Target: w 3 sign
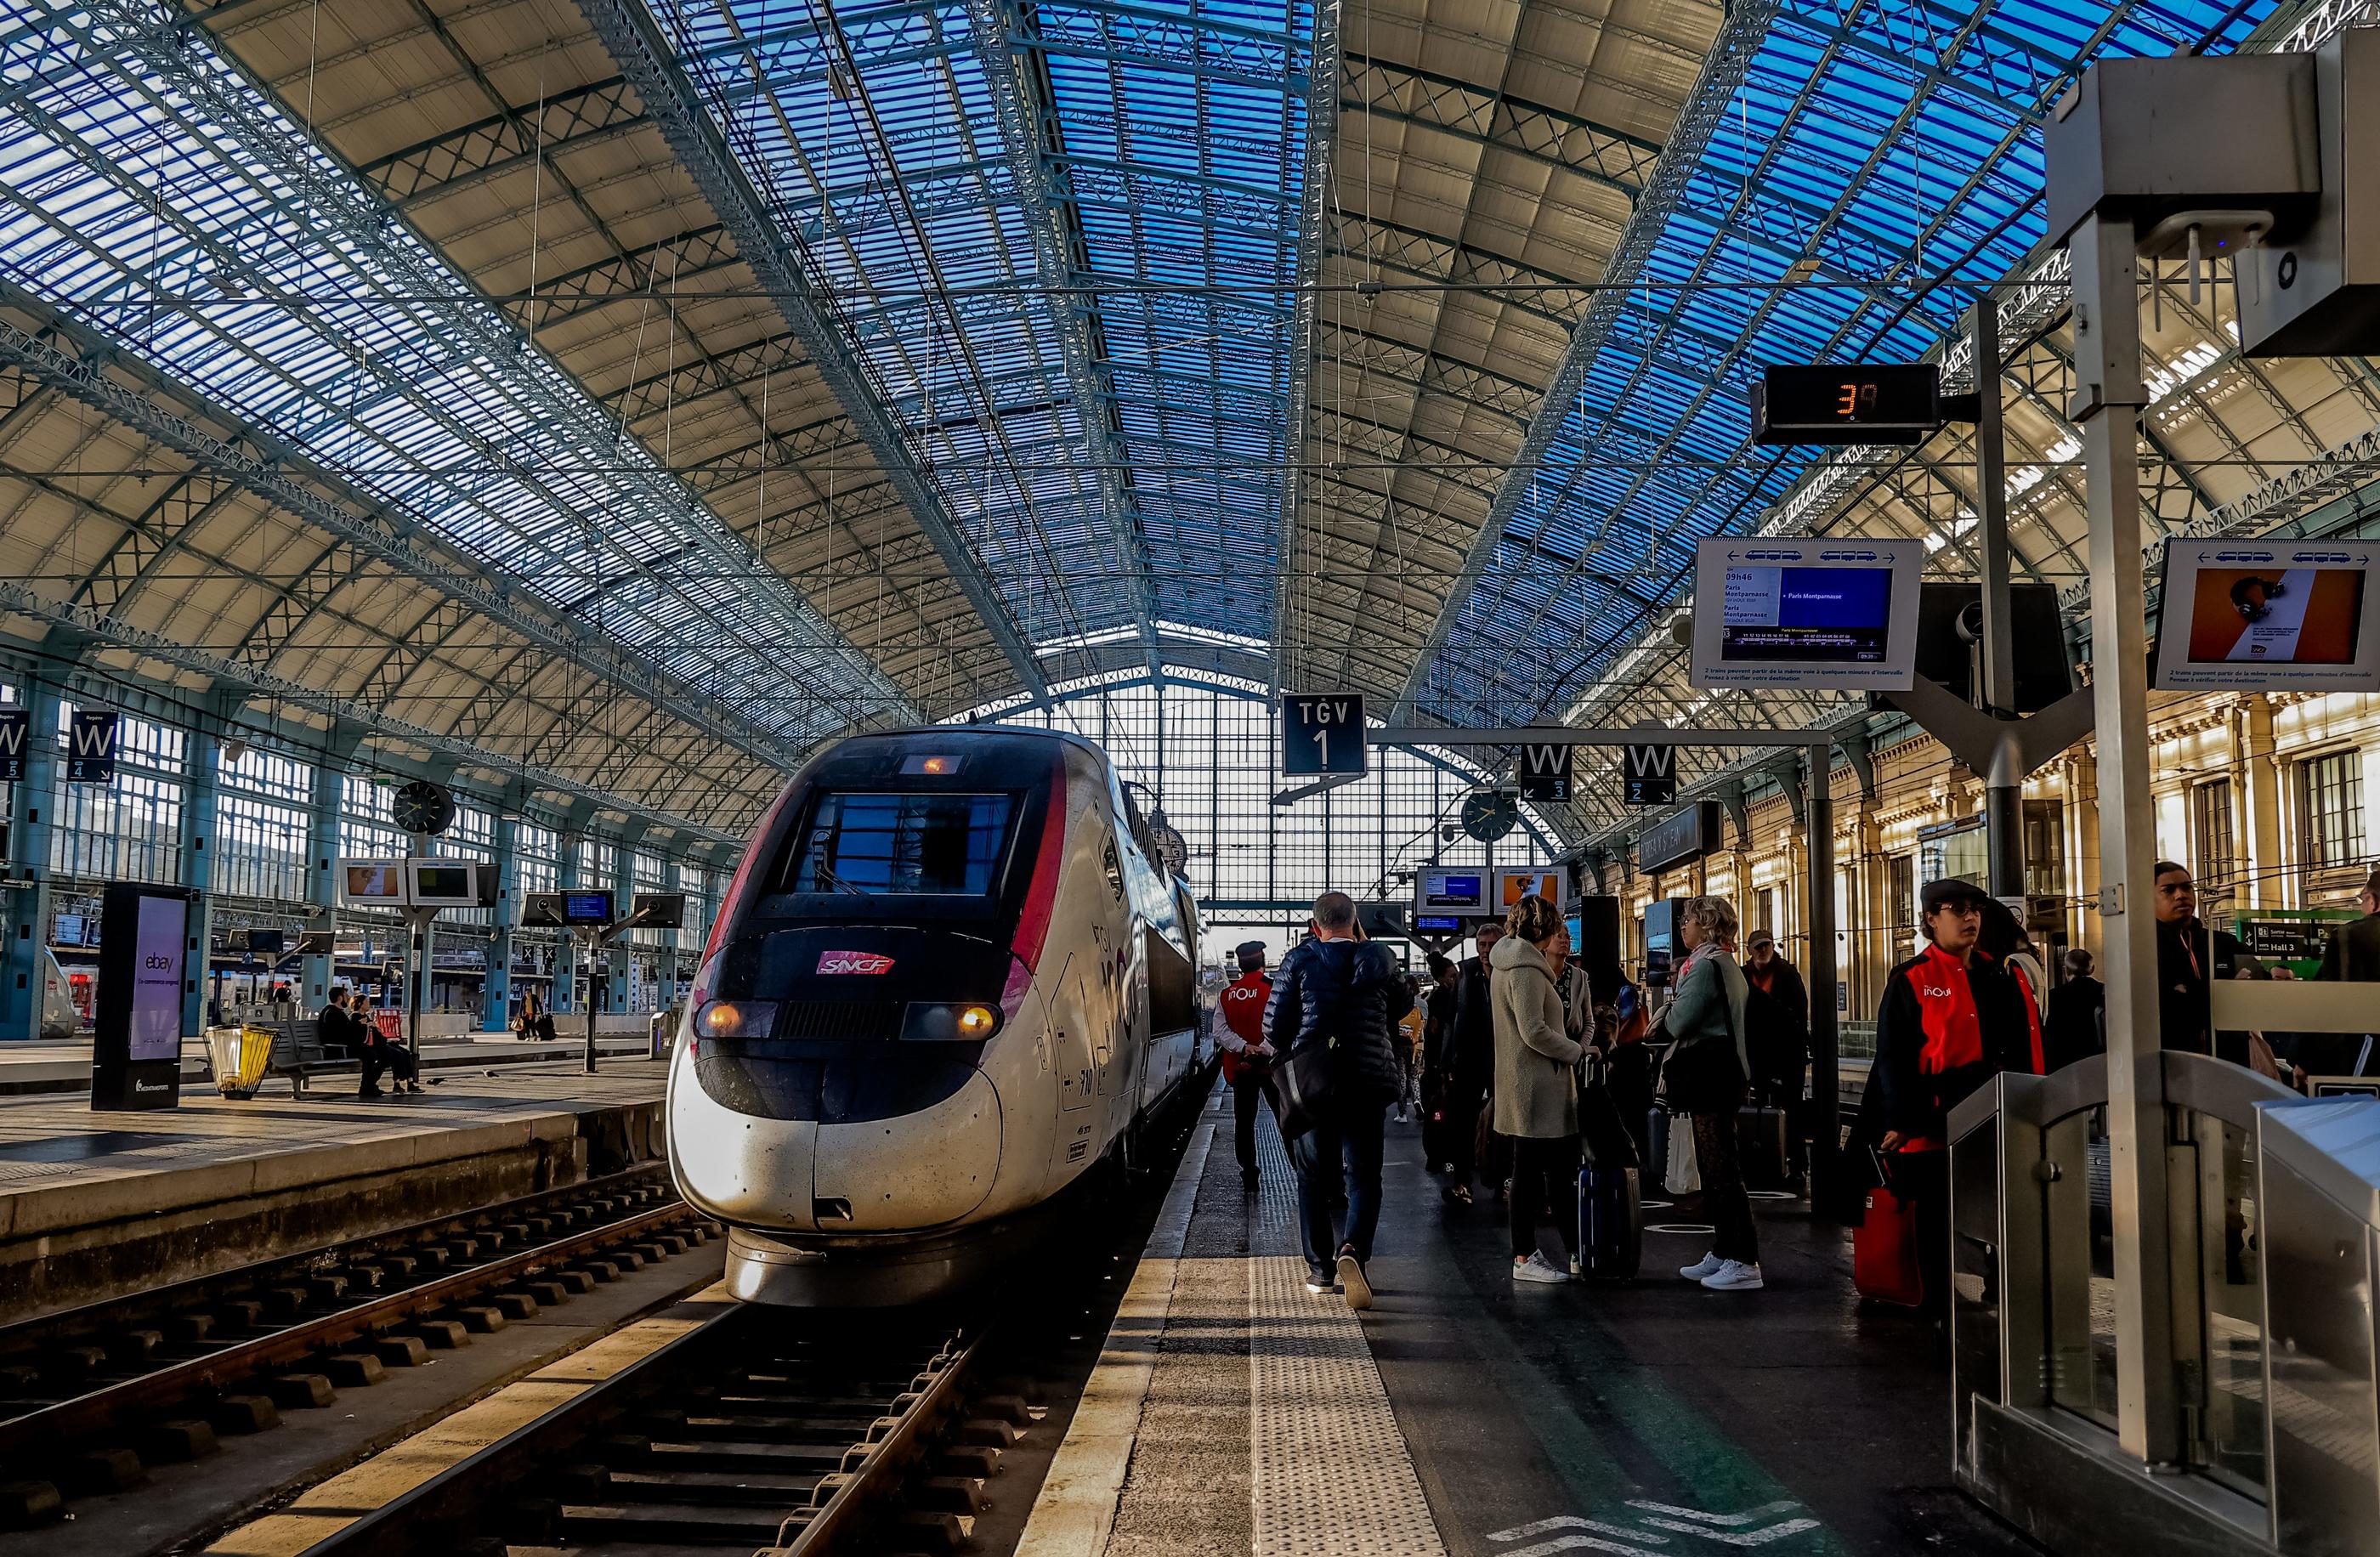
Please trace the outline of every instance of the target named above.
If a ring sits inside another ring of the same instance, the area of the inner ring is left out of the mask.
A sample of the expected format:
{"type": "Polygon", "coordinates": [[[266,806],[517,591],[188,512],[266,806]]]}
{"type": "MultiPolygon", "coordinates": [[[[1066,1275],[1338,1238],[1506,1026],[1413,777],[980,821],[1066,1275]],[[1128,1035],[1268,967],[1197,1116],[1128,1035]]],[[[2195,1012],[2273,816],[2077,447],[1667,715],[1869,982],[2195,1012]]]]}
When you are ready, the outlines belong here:
{"type": "Polygon", "coordinates": [[[1676,747],[1666,745],[1631,745],[1622,748],[1623,803],[1632,807],[1657,807],[1673,804],[1677,796],[1676,747]]]}

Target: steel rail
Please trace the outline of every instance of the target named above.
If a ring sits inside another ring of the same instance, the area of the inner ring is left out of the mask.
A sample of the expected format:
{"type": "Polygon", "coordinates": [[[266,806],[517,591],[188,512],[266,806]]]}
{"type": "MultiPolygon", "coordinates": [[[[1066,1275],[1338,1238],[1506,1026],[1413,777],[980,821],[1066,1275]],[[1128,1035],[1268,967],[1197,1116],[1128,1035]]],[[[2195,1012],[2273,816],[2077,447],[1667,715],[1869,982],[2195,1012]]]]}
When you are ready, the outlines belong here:
{"type": "Polygon", "coordinates": [[[327,1348],[451,1308],[461,1298],[631,1239],[698,1214],[681,1200],[509,1253],[226,1347],[90,1391],[0,1424],[0,1462],[22,1463],[143,1418],[188,1398],[322,1353],[327,1348]]]}
{"type": "Polygon", "coordinates": [[[804,1517],[800,1512],[787,1518],[786,1527],[802,1520],[791,1544],[784,1544],[782,1526],[779,1546],[771,1557],[819,1557],[864,1521],[872,1504],[893,1493],[922,1450],[921,1440],[942,1421],[956,1403],[959,1387],[981,1351],[984,1336],[978,1332],[953,1356],[946,1350],[929,1387],[912,1402],[890,1434],[868,1445],[867,1457],[857,1469],[840,1481],[825,1503],[804,1517]]]}

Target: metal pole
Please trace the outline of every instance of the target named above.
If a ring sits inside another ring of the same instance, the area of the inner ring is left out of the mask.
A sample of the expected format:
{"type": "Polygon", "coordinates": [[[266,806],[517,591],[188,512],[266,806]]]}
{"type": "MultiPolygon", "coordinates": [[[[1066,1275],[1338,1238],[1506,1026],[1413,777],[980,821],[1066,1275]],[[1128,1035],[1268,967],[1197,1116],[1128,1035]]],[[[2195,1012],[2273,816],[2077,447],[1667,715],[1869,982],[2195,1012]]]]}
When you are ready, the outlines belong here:
{"type": "Polygon", "coordinates": [[[598,1002],[595,996],[596,954],[601,948],[600,933],[582,931],[580,934],[583,955],[588,969],[588,997],[585,1003],[585,1029],[583,1067],[585,1074],[595,1075],[597,1067],[596,1014],[598,1002]]]}
{"type": "MultiPolygon", "coordinates": [[[[2016,712],[2017,706],[2011,578],[2012,554],[2009,540],[1997,302],[1988,291],[1972,306],[1969,320],[1978,406],[1975,427],[1977,533],[1981,589],[1980,702],[1986,711],[2016,712]]],[[[2012,738],[2000,741],[1985,778],[1988,889],[1999,898],[2020,897],[2026,892],[2022,810],[2022,760],[2012,738]]]]}
{"type": "Polygon", "coordinates": [[[2084,443],[2103,891],[2099,894],[2106,999],[2119,1438],[2125,1452],[2154,1466],[2177,1463],[2181,1454],[2168,1238],[2168,1174],[2153,906],[2154,824],[2146,709],[2146,638],[2137,442],[2139,411],[2148,399],[2140,380],[2136,257],[2131,223],[2094,216],[2071,235],[2076,389],[2070,409],[2084,443]]]}
{"type": "Polygon", "coordinates": [[[1806,751],[1806,922],[1810,936],[1812,1105],[1811,1198],[1819,1209],[1834,1204],[1840,1131],[1840,1064],[1837,990],[1840,975],[1835,942],[1833,808],[1830,791],[1831,746],[1813,746],[1806,751]]]}
{"type": "Polygon", "coordinates": [[[435,911],[423,915],[422,910],[414,910],[411,943],[413,967],[407,991],[408,1035],[407,1041],[415,1077],[419,1077],[420,1056],[419,1028],[426,985],[431,976],[429,946],[429,924],[435,911]]]}

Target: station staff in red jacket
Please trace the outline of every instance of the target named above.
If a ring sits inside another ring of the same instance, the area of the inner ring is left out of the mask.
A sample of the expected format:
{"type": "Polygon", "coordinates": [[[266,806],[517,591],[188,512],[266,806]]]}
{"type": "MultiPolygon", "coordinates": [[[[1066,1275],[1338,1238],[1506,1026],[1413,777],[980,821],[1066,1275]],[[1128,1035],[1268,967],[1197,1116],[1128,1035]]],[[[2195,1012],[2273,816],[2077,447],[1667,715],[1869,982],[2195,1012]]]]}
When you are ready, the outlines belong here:
{"type": "Polygon", "coordinates": [[[1236,1153],[1246,1192],[1254,1193],[1257,1185],[1255,1127],[1257,1111],[1262,1105],[1265,1078],[1275,1052],[1264,1038],[1263,1019],[1273,988],[1266,967],[1266,944],[1261,941],[1249,941],[1237,946],[1234,953],[1242,976],[1223,990],[1215,1007],[1213,1034],[1221,1055],[1223,1074],[1233,1093],[1236,1153]]]}
{"type": "Polygon", "coordinates": [[[1996,962],[1978,947],[1984,891],[1967,881],[1947,880],[1927,883],[1920,897],[1927,945],[1888,975],[1877,1016],[1876,1051],[1863,1107],[1873,1109],[1897,1193],[1915,1202],[1929,1310],[1938,1315],[1946,1309],[1950,1244],[1949,1222],[1948,1117],[1952,1109],[2004,1070],[2043,1075],[2046,1066],[2037,1005],[2021,972],[1996,962]]]}

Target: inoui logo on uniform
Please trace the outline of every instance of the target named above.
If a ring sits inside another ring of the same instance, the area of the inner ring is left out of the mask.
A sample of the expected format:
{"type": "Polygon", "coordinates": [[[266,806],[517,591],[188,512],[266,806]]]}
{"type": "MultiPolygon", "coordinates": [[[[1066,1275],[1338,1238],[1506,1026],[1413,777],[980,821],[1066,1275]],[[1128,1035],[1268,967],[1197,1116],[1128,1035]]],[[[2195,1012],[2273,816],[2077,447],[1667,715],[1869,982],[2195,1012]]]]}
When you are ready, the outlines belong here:
{"type": "Polygon", "coordinates": [[[821,954],[815,970],[817,975],[880,975],[889,972],[894,965],[894,958],[878,954],[852,951],[830,950],[821,954]]]}

